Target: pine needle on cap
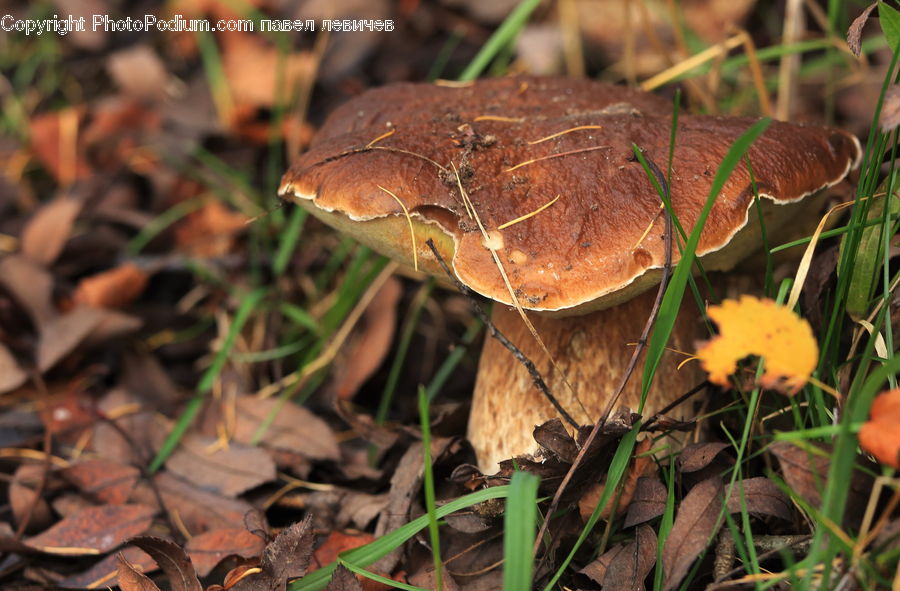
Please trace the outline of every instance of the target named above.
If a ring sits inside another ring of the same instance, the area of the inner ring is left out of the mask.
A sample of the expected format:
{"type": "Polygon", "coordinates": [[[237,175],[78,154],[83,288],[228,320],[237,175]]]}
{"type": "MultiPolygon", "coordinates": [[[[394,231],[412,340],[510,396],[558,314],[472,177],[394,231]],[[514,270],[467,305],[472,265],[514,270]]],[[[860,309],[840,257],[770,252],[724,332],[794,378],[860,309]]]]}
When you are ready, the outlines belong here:
{"type": "Polygon", "coordinates": [[[593,146],[591,147],[578,149],[540,157],[535,159],[525,161],[514,166],[504,170],[504,172],[510,172],[522,167],[539,162],[547,160],[596,150],[609,149],[611,146],[593,146]]]}
{"type": "Polygon", "coordinates": [[[415,236],[413,224],[408,209],[398,196],[389,190],[379,185],[377,185],[379,189],[391,196],[401,207],[407,220],[409,228],[411,241],[411,245],[414,265],[414,269],[418,272],[417,254],[415,242],[415,236]]]}
{"type": "Polygon", "coordinates": [[[583,130],[594,129],[600,129],[603,127],[599,125],[583,125],[564,130],[550,135],[537,140],[526,142],[530,145],[533,145],[547,141],[563,135],[577,131],[583,130]]]}
{"type": "Polygon", "coordinates": [[[502,230],[532,217],[549,207],[559,200],[560,196],[559,193],[555,198],[531,212],[500,225],[497,229],[502,230]]]}

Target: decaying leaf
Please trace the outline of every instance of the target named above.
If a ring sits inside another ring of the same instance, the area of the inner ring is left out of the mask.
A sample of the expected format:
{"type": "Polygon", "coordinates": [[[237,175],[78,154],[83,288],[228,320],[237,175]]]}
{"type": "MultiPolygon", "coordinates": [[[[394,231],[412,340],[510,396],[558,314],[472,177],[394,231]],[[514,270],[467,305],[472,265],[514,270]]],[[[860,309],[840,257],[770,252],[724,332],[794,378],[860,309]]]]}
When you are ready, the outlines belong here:
{"type": "Polygon", "coordinates": [[[125,503],[138,480],[140,473],[138,469],[134,467],[103,459],[92,459],[73,464],[62,471],[61,476],[76,486],[91,499],[114,505],[125,503]]]}
{"type": "Polygon", "coordinates": [[[39,490],[47,490],[46,481],[53,475],[45,464],[23,464],[17,468],[9,485],[7,494],[8,502],[17,526],[21,525],[24,519],[28,519],[28,532],[39,531],[50,525],[53,521],[52,513],[46,500],[39,494],[39,490]]]}
{"type": "Polygon", "coordinates": [[[159,591],[159,589],[152,580],[134,566],[120,553],[117,555],[118,569],[118,585],[122,591],[159,591]]]}
{"type": "MultiPolygon", "coordinates": [[[[647,469],[651,468],[652,460],[650,456],[644,455],[651,449],[653,439],[645,438],[636,445],[626,476],[620,483],[620,491],[616,510],[620,513],[625,512],[629,506],[634,495],[639,478],[647,475],[647,469]]],[[[594,484],[579,500],[579,510],[583,521],[587,521],[599,502],[605,488],[605,484],[594,484]]],[[[606,505],[601,511],[601,518],[608,519],[613,507],[616,503],[615,497],[611,497],[606,505]]]]}
{"type": "Polygon", "coordinates": [[[151,556],[159,566],[168,579],[171,591],[203,591],[190,559],[183,549],[172,541],[160,538],[148,536],[134,537],[130,542],[151,556]]]}
{"type": "Polygon", "coordinates": [[[315,537],[310,527],[311,517],[307,516],[304,520],[296,523],[282,531],[274,540],[267,545],[263,553],[260,564],[261,572],[250,575],[242,579],[232,587],[232,591],[285,591],[288,580],[304,576],[307,571],[312,553],[315,537]]]}
{"type": "Polygon", "coordinates": [[[718,454],[730,446],[730,444],[719,442],[704,442],[702,443],[692,444],[684,448],[680,453],[677,459],[677,463],[678,467],[681,472],[694,472],[702,469],[709,465],[715,458],[718,454]]]}
{"type": "Polygon", "coordinates": [[[199,209],[189,214],[175,229],[176,241],[180,249],[196,256],[205,257],[211,257],[222,256],[232,249],[236,235],[245,228],[248,220],[246,216],[228,209],[218,201],[211,201],[199,209]]]}
{"type": "MultiPolygon", "coordinates": [[[[778,460],[785,481],[798,496],[814,507],[820,507],[822,499],[821,493],[824,489],[831,463],[831,449],[827,446],[818,444],[803,448],[786,441],[772,443],[768,448],[778,460]]],[[[845,510],[845,523],[858,524],[862,518],[873,483],[871,477],[857,469],[852,473],[845,510]]]]}
{"type": "Polygon", "coordinates": [[[859,441],[862,448],[877,458],[879,462],[900,469],[900,389],[896,389],[884,393],[875,398],[870,410],[870,420],[864,423],[859,433],[859,441]]]}
{"type": "Polygon", "coordinates": [[[738,360],[751,355],[764,357],[766,370],[760,381],[761,387],[780,390],[789,395],[796,394],[807,382],[818,361],[818,345],[808,323],[794,314],[791,310],[770,300],[744,295],[738,301],[725,299],[720,306],[709,306],[707,314],[718,325],[720,334],[701,347],[696,353],[703,367],[709,374],[710,381],[723,386],[730,386],[729,376],[736,372],[738,360]]]}
{"type": "Polygon", "coordinates": [[[265,540],[245,529],[230,528],[210,531],[191,538],[184,547],[187,552],[199,576],[206,577],[221,561],[229,556],[238,556],[249,559],[259,556],[265,548],[265,540]]]}
{"type": "Polygon", "coordinates": [[[791,521],[793,514],[791,501],[785,493],[773,482],[769,479],[764,477],[755,477],[736,482],[726,503],[727,510],[731,513],[740,513],[745,506],[749,514],[760,516],[776,517],[784,521],[791,521]]]}
{"type": "Polygon", "coordinates": [[[585,567],[581,572],[602,586],[604,590],[615,591],[641,591],[645,589],[644,581],[656,562],[657,550],[657,536],[653,529],[646,525],[642,525],[636,529],[634,542],[614,547],[585,567]]]}
{"type": "Polygon", "coordinates": [[[167,460],[166,467],[170,472],[205,489],[217,492],[225,496],[233,498],[250,489],[275,479],[276,475],[276,466],[270,455],[263,448],[246,446],[239,443],[230,443],[226,449],[218,445],[216,440],[193,433],[183,438],[179,447],[167,460]]]}
{"type": "Polygon", "coordinates": [[[84,571],[67,577],[58,583],[60,587],[68,589],[106,589],[106,587],[114,588],[117,583],[118,575],[119,556],[123,556],[128,563],[144,574],[156,571],[158,567],[154,560],[145,552],[133,546],[125,546],[118,552],[107,556],[84,571]]]}
{"type": "Polygon", "coordinates": [[[900,123],[900,84],[893,84],[886,90],[879,120],[880,126],[883,133],[888,133],[895,129],[900,123]]]}
{"type": "Polygon", "coordinates": [[[871,14],[874,9],[878,4],[877,1],[871,3],[859,16],[855,18],[848,29],[847,36],[847,42],[850,49],[855,56],[859,57],[861,50],[861,33],[871,14]]]}
{"type": "Polygon", "coordinates": [[[633,497],[627,511],[623,527],[629,527],[649,521],[663,514],[665,510],[668,493],[665,485],[659,478],[655,477],[643,477],[638,479],[633,497]]]}
{"type": "Polygon", "coordinates": [[[151,525],[154,509],[145,505],[134,504],[108,505],[87,508],[60,521],[44,532],[25,541],[28,546],[45,553],[68,555],[93,555],[107,552],[117,547],[127,540],[144,532],[151,525]]]}
{"type": "Polygon", "coordinates": [[[341,564],[334,571],[325,591],[363,591],[363,587],[354,573],[341,564]]]}
{"type": "Polygon", "coordinates": [[[663,548],[662,561],[665,575],[663,588],[667,591],[677,588],[688,572],[695,559],[707,546],[718,531],[721,524],[720,517],[722,505],[723,487],[720,478],[710,478],[700,483],[691,489],[680,504],[671,530],[663,548]]]}

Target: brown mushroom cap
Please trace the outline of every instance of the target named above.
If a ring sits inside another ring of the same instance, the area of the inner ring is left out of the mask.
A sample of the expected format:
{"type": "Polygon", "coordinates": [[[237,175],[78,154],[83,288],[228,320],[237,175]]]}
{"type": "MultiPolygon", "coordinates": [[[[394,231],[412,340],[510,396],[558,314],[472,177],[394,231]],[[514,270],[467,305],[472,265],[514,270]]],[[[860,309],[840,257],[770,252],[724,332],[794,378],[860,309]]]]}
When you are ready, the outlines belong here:
{"type": "MultiPolygon", "coordinates": [[[[479,81],[461,88],[424,84],[400,84],[369,91],[343,105],[331,115],[313,144],[284,177],[280,194],[304,205],[331,224],[392,257],[411,263],[413,258],[407,218],[397,199],[407,208],[415,227],[418,261],[434,274],[440,272],[424,242],[432,236],[462,282],[487,297],[509,304],[509,294],[480,230],[461,199],[459,183],[464,187],[484,228],[490,232],[520,304],[531,310],[582,312],[609,306],[629,298],[656,282],[665,254],[659,196],[631,150],[634,143],[663,168],[669,154],[671,105],[655,96],[597,82],[556,78],[510,78],[479,81]],[[559,195],[557,202],[531,217],[500,231],[497,227],[538,209],[559,195]]],[[[748,151],[759,194],[777,205],[791,203],[841,180],[860,158],[859,140],[843,131],[822,127],[774,122],[748,151]]],[[[680,115],[670,191],[674,209],[683,226],[690,232],[706,200],[716,170],[733,141],[754,122],[745,118],[680,115]]],[[[710,255],[708,268],[728,268],[751,250],[750,242],[723,250],[747,224],[753,196],[748,169],[742,163],[728,179],[706,223],[697,251],[698,256],[710,255]]],[[[767,224],[778,225],[783,222],[769,208],[767,224]]]]}

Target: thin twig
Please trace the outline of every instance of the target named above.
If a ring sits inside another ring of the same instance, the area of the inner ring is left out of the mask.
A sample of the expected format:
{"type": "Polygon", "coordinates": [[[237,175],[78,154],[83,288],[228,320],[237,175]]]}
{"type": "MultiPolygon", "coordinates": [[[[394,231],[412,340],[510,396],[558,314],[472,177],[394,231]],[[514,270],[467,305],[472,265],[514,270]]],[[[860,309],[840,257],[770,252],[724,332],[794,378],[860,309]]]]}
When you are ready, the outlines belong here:
{"type": "MultiPolygon", "coordinates": [[[[655,301],[640,338],[638,341],[623,377],[600,417],[593,427],[590,433],[554,495],[552,502],[546,514],[548,518],[543,521],[532,551],[535,556],[540,548],[550,522],[549,516],[555,514],[563,494],[597,437],[603,429],[614,406],[628,382],[646,345],[649,333],[656,319],[670,276],[672,261],[672,221],[670,213],[666,209],[665,222],[665,261],[662,272],[662,277],[655,301]]],[[[669,189],[664,175],[648,156],[646,162],[656,177],[667,201],[669,199],[669,189]]]]}
{"type": "Polygon", "coordinates": [[[472,291],[454,275],[436,248],[430,237],[426,242],[441,267],[460,292],[467,296],[471,303],[476,314],[486,326],[492,337],[496,339],[525,367],[532,379],[534,384],[554,407],[564,420],[577,429],[581,426],[571,417],[553,395],[534,364],[522,351],[497,329],[479,303],[472,291]]]}

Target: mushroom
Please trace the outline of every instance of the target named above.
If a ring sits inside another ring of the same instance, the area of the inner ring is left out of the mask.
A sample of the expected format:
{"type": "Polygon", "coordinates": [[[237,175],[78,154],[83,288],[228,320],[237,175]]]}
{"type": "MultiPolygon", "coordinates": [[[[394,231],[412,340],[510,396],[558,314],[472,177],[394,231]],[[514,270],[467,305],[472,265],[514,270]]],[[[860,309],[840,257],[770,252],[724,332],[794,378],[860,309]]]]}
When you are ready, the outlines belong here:
{"type": "MultiPolygon", "coordinates": [[[[307,208],[320,219],[386,255],[440,277],[444,274],[426,242],[430,237],[461,283],[495,302],[493,322],[537,365],[561,406],[580,424],[594,423],[613,392],[649,314],[654,291],[644,293],[660,280],[666,252],[659,196],[631,150],[634,143],[658,163],[666,162],[670,143],[671,107],[665,98],[588,80],[525,77],[476,81],[467,85],[397,84],[368,91],[333,111],[306,152],[284,175],[279,194],[307,208]],[[546,349],[534,339],[515,309],[512,295],[529,315],[546,349]]],[[[860,158],[859,141],[845,132],[824,127],[774,122],[748,150],[768,232],[790,225],[792,204],[842,179],[860,158]]],[[[501,459],[536,451],[532,428],[558,413],[533,385],[528,374],[500,345],[488,339],[481,356],[468,432],[483,472],[493,470],[501,459]]],[[[718,165],[734,140],[754,122],[745,118],[682,115],[679,119],[670,189],[674,212],[689,233],[707,197],[718,165]]],[[[706,222],[696,253],[708,270],[727,270],[759,245],[758,226],[748,168],[742,163],[726,182],[706,222]]],[[[676,354],[661,366],[643,412],[656,413],[697,383],[692,369],[676,371],[676,354]]],[[[697,322],[683,313],[670,343],[674,349],[691,349],[697,322]]],[[[640,398],[640,380],[632,380],[620,402],[636,409],[640,398]]]]}

